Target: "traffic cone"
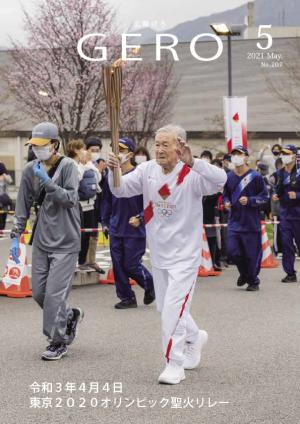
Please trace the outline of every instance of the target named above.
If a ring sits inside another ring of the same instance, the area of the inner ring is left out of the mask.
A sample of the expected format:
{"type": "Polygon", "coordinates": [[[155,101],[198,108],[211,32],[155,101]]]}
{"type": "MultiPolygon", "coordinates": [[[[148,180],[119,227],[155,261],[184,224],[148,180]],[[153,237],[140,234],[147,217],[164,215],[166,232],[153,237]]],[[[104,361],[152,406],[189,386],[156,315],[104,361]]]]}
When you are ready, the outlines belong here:
{"type": "Polygon", "coordinates": [[[261,265],[261,268],[275,268],[279,266],[279,264],[277,260],[273,257],[272,252],[265,225],[262,225],[262,247],[263,253],[261,265]]]}
{"type": "Polygon", "coordinates": [[[32,296],[32,292],[30,288],[30,282],[28,273],[28,269],[26,249],[24,235],[22,235],[20,239],[20,243],[19,256],[20,263],[16,264],[11,257],[9,257],[5,273],[0,284],[0,295],[3,295],[14,298],[23,298],[32,296]]]}
{"type": "Polygon", "coordinates": [[[200,267],[199,266],[198,276],[203,277],[214,276],[218,276],[222,272],[218,272],[214,270],[213,266],[210,252],[206,235],[205,228],[203,228],[203,231],[202,235],[203,239],[202,250],[202,261],[200,267]]]}
{"type": "MultiPolygon", "coordinates": [[[[101,276],[99,279],[99,283],[102,284],[115,284],[115,280],[114,273],[112,268],[110,268],[107,273],[106,279],[101,279],[101,276]]],[[[135,285],[137,284],[134,280],[130,279],[129,280],[129,284],[131,285],[135,285]]]]}
{"type": "Polygon", "coordinates": [[[113,270],[114,269],[110,268],[107,273],[106,279],[102,279],[100,275],[99,279],[99,283],[102,284],[115,284],[115,280],[113,270]]]}

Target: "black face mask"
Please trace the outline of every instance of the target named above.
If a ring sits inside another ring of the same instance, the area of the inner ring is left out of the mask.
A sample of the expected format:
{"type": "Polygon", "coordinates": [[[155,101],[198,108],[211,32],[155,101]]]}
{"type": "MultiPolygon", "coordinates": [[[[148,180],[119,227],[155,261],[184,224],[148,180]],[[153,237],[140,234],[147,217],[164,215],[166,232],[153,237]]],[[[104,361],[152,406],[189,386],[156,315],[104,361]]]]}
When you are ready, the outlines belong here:
{"type": "Polygon", "coordinates": [[[281,154],[280,151],[274,151],[271,153],[275,156],[279,156],[281,154]]]}

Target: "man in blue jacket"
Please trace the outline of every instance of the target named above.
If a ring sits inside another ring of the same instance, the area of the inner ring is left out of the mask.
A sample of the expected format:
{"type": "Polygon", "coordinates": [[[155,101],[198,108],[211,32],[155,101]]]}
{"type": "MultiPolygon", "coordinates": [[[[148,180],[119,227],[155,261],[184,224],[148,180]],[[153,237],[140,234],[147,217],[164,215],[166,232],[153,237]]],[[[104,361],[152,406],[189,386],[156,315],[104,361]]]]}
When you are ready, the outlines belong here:
{"type": "Polygon", "coordinates": [[[224,202],[225,206],[230,212],[228,223],[228,228],[227,249],[229,258],[237,267],[240,275],[237,282],[237,286],[242,286],[248,283],[247,291],[254,291],[259,290],[260,281],[258,277],[260,271],[262,255],[261,227],[260,220],[260,206],[267,202],[268,198],[268,192],[262,177],[259,173],[249,168],[247,162],[249,155],[248,150],[242,146],[237,146],[232,151],[231,161],[234,165],[235,169],[227,174],[228,178],[224,190],[224,202]]]}
{"type": "Polygon", "coordinates": [[[281,281],[285,283],[297,282],[296,272],[294,267],[295,259],[295,251],[294,240],[296,244],[299,251],[300,251],[300,168],[297,167],[297,148],[293,145],[285,145],[281,152],[282,156],[281,157],[284,167],[276,172],[276,179],[277,183],[275,189],[275,193],[272,198],[274,202],[280,200],[280,226],[282,241],[282,262],[283,268],[287,275],[281,281]]]}
{"type": "MultiPolygon", "coordinates": [[[[152,276],[142,263],[142,258],[145,253],[146,245],[146,239],[145,228],[143,220],[143,196],[141,195],[130,198],[117,198],[111,193],[107,178],[105,179],[103,187],[102,210],[102,224],[105,231],[109,230],[110,238],[110,249],[113,266],[117,296],[121,301],[115,305],[115,309],[120,309],[137,308],[136,296],[129,283],[130,278],[134,279],[145,291],[144,298],[144,304],[147,305],[151,304],[155,298],[153,282],[152,276]]],[[[132,139],[124,137],[119,142],[121,169],[123,175],[130,173],[135,169],[131,161],[135,148],[135,144],[132,139]]]]}

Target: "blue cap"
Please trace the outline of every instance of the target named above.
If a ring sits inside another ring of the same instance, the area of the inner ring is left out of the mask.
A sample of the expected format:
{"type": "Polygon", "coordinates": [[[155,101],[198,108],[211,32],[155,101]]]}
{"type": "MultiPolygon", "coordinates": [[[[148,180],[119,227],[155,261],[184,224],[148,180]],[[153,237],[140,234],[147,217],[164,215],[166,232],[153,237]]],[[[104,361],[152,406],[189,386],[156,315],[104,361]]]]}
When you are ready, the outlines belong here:
{"type": "Polygon", "coordinates": [[[125,148],[127,148],[129,151],[134,152],[136,146],[134,141],[131,139],[127,137],[124,137],[119,140],[119,146],[125,148]]]}
{"type": "Polygon", "coordinates": [[[288,154],[290,153],[297,154],[297,150],[298,150],[296,146],[291,144],[290,144],[283,146],[283,147],[281,151],[283,153],[288,153],[288,154]]]}
{"type": "Polygon", "coordinates": [[[244,146],[240,145],[235,146],[232,150],[231,153],[232,154],[234,154],[234,152],[238,152],[246,154],[248,157],[249,155],[248,151],[244,146]]]}
{"type": "Polygon", "coordinates": [[[86,138],[84,142],[85,144],[87,149],[91,147],[100,147],[98,148],[102,149],[102,143],[101,139],[95,136],[90,136],[86,138]]]}

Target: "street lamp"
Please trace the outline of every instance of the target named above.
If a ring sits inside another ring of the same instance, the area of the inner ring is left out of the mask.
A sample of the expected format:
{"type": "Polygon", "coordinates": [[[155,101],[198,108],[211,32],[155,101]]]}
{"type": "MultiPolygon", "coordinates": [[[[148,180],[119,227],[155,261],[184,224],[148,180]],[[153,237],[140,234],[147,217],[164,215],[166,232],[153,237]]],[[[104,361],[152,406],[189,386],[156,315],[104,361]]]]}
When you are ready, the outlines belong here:
{"type": "Polygon", "coordinates": [[[211,24],[210,26],[217,36],[227,36],[228,44],[228,96],[231,97],[232,95],[232,58],[231,41],[231,37],[234,36],[241,36],[245,30],[247,25],[243,24],[234,24],[230,25],[225,23],[218,23],[214,24],[211,24]]]}

